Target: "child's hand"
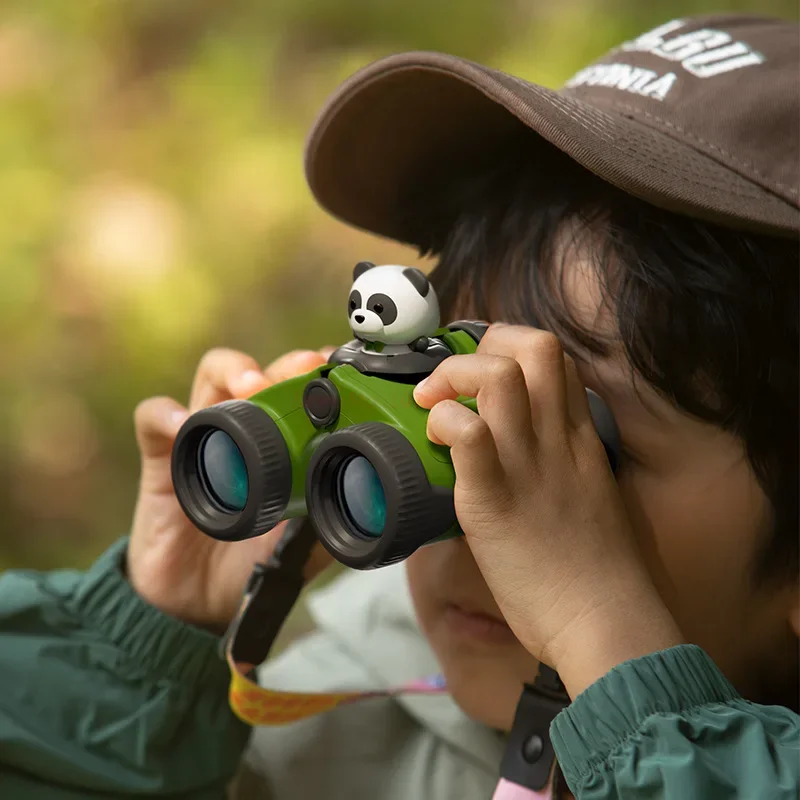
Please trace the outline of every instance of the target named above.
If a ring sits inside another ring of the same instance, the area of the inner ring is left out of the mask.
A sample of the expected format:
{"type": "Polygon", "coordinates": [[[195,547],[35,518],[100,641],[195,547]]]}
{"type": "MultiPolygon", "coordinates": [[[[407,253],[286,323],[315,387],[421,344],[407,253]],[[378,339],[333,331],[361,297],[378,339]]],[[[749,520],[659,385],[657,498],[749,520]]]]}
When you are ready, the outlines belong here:
{"type": "MultiPolygon", "coordinates": [[[[223,632],[237,611],[246,582],[255,562],[266,560],[283,532],[284,522],[264,536],[233,543],[216,541],[196,529],[185,516],[174,493],[171,477],[170,458],[176,434],[189,413],[232,398],[244,399],[271,385],[309,371],[325,363],[333,348],[320,351],[296,351],[279,358],[263,371],[256,361],[244,354],[226,349],[213,349],[201,360],[194,379],[188,411],[168,397],[151,398],[140,404],[135,413],[136,433],[142,459],[140,487],[128,552],[127,569],[132,584],[142,597],[168,614],[217,632],[223,632]]],[[[306,576],[310,579],[332,561],[322,547],[318,545],[308,565],[306,576]]]]}
{"type": "Polygon", "coordinates": [[[511,629],[530,653],[558,671],[573,697],[620,662],[681,643],[680,632],[658,595],[641,560],[612,471],[593,424],[584,387],[573,363],[552,334],[527,327],[495,325],[487,331],[475,355],[456,355],[445,360],[414,393],[418,404],[429,409],[428,436],[433,442],[449,445],[456,474],[455,499],[456,514],[475,558],[511,629]],[[480,416],[455,401],[459,394],[476,398],[480,416]]]}

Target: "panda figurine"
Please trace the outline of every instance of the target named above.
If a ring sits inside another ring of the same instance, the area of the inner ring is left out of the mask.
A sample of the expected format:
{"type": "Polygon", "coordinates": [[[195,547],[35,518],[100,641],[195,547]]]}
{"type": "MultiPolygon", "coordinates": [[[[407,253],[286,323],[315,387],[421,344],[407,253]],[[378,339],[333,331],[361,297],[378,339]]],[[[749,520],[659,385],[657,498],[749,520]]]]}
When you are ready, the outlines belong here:
{"type": "Polygon", "coordinates": [[[393,265],[376,266],[370,262],[360,262],[354,269],[352,285],[348,303],[349,322],[354,335],[364,343],[380,343],[379,352],[397,354],[407,352],[409,348],[419,351],[424,350],[427,343],[417,341],[430,336],[439,328],[440,317],[438,299],[426,276],[418,269],[393,265]]]}
{"type": "Polygon", "coordinates": [[[337,350],[330,358],[329,363],[350,364],[366,374],[375,374],[405,382],[418,382],[453,352],[440,340],[432,336],[440,326],[440,311],[436,293],[425,275],[419,269],[397,265],[377,265],[364,261],[356,265],[353,272],[353,282],[348,300],[348,319],[355,339],[337,350]]]}

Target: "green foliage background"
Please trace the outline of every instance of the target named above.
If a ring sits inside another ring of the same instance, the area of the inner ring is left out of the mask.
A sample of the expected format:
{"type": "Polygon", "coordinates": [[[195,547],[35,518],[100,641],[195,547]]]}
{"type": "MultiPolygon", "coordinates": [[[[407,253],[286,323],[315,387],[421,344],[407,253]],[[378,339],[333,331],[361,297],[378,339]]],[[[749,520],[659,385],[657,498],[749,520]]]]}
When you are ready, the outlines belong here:
{"type": "Polygon", "coordinates": [[[419,263],[414,253],[346,227],[318,210],[306,188],[302,168],[302,141],[317,111],[334,86],[356,69],[385,54],[412,49],[446,50],[554,87],[612,46],[676,16],[726,9],[797,17],[796,0],[754,0],[723,3],[652,0],[460,0],[272,0],[262,3],[240,0],[8,0],[0,5],[0,412],[0,567],[85,566],[129,525],[137,487],[138,461],[132,426],[132,409],[147,395],[168,394],[185,401],[194,366],[207,347],[225,345],[246,350],[264,363],[288,349],[340,343],[348,334],[342,311],[352,264],[364,258],[419,263]]]}

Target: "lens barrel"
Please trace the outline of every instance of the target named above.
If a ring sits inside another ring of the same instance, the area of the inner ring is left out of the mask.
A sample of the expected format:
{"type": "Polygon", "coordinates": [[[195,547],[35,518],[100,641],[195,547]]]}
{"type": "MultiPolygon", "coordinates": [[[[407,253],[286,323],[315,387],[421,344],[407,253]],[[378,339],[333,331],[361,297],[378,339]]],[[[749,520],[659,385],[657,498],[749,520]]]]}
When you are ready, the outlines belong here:
{"type": "Polygon", "coordinates": [[[421,546],[449,530],[456,522],[452,489],[430,485],[419,456],[410,442],[397,429],[382,423],[363,423],[334,432],[322,441],[312,457],[306,476],[306,501],[309,517],[323,544],[335,559],[349,567],[360,569],[377,568],[405,559],[421,546]]]}
{"type": "Polygon", "coordinates": [[[202,410],[190,416],[181,428],[174,444],[171,463],[173,485],[178,500],[185,514],[196,527],[213,538],[228,541],[241,540],[264,534],[282,520],[291,495],[292,467],[289,452],[280,430],[272,418],[258,406],[247,400],[230,400],[202,410]]]}

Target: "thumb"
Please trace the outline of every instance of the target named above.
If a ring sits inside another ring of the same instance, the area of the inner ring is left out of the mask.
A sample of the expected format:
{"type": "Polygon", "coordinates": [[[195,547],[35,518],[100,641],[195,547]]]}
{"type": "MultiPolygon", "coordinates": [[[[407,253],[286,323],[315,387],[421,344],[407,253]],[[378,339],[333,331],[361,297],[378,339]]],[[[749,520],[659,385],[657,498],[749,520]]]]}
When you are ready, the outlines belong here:
{"type": "Polygon", "coordinates": [[[137,441],[143,461],[150,459],[157,459],[170,455],[175,438],[182,424],[189,417],[189,412],[176,401],[168,397],[154,397],[142,401],[136,408],[134,414],[134,421],[137,441]]]}

